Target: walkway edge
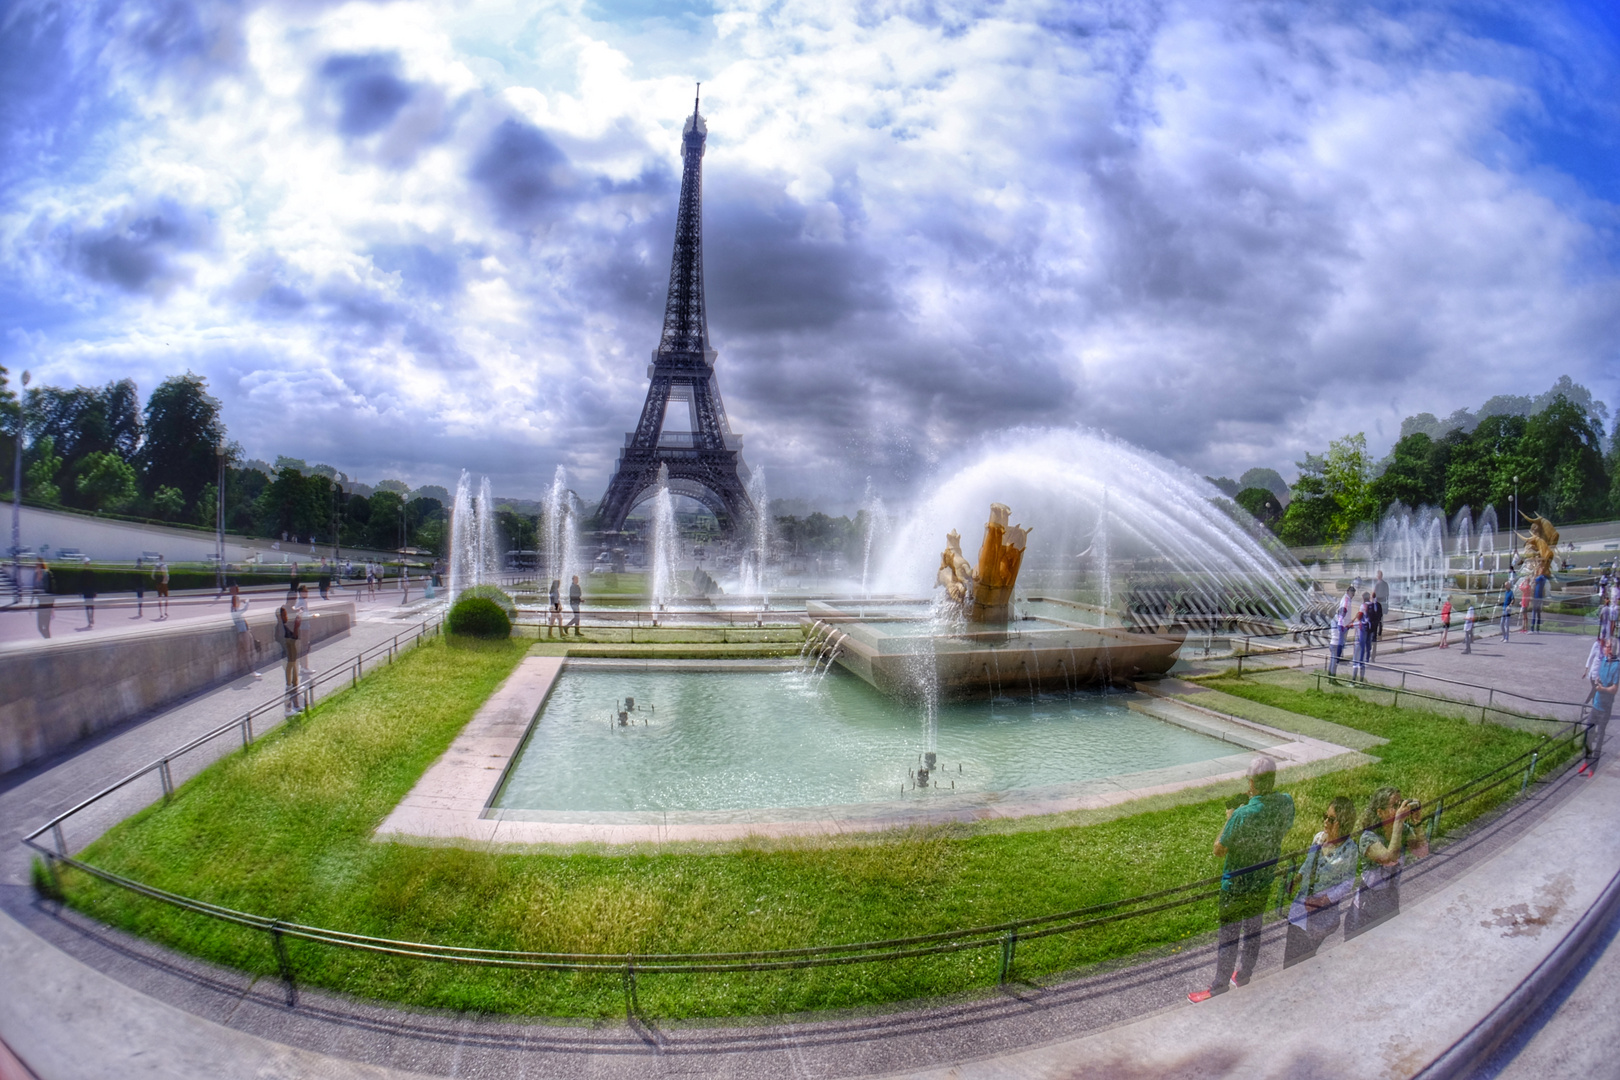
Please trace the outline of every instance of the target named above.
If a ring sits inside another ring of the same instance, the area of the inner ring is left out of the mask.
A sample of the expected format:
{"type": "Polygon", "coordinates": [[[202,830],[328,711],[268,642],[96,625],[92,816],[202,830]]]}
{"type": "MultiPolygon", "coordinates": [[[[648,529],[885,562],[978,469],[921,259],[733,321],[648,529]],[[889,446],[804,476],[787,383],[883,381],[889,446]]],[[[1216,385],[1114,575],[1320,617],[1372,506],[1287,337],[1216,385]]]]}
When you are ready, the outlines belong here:
{"type": "Polygon", "coordinates": [[[1559,943],[1515,989],[1455,1043],[1416,1075],[1413,1080],[1449,1080],[1465,1076],[1484,1063],[1493,1052],[1515,1033],[1522,1023],[1535,1012],[1585,958],[1590,942],[1605,929],[1620,903],[1620,871],[1617,871],[1598,898],[1559,943]]]}

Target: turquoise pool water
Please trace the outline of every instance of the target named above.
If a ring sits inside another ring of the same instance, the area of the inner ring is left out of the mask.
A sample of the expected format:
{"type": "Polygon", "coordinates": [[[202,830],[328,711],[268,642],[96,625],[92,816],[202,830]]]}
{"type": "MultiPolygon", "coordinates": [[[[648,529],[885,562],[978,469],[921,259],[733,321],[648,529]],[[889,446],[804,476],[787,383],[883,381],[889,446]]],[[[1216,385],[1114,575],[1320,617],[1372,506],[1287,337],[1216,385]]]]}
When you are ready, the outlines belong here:
{"type": "Polygon", "coordinates": [[[1088,694],[941,706],[937,719],[935,791],[911,792],[909,778],[926,746],[923,711],[900,705],[838,669],[819,681],[797,672],[566,669],[561,675],[492,805],[504,809],[564,814],[576,812],[720,811],[848,806],[944,795],[1024,791],[1208,760],[1234,752],[1229,743],[1134,712],[1123,694],[1088,694]],[[631,726],[621,728],[614,719],[617,704],[628,696],[637,700],[631,726]]]}

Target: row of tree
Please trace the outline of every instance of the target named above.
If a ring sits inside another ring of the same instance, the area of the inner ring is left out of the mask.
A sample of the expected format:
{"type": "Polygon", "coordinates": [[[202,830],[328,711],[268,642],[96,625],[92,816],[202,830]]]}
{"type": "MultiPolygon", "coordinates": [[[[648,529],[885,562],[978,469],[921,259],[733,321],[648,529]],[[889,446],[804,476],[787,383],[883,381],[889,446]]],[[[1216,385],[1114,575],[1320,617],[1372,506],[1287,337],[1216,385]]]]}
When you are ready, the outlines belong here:
{"type": "Polygon", "coordinates": [[[1498,396],[1474,412],[1459,410],[1443,421],[1428,412],[1407,418],[1392,452],[1380,462],[1369,453],[1364,432],[1334,440],[1323,455],[1309,454],[1297,464],[1299,475],[1285,502],[1271,487],[1243,486],[1233,499],[1293,547],[1345,541],[1363,523],[1376,524],[1393,505],[1438,507],[1451,517],[1466,505],[1475,514],[1492,505],[1504,526],[1510,520],[1515,496],[1521,509],[1567,523],[1620,517],[1620,416],[1606,439],[1607,406],[1566,376],[1540,396],[1498,396]]]}
{"type": "Polygon", "coordinates": [[[99,387],[29,387],[19,399],[4,368],[0,371],[0,488],[11,488],[21,425],[23,496],[37,503],[205,526],[215,525],[223,469],[226,529],[238,533],[314,543],[393,550],[409,545],[442,555],[448,522],[444,488],[426,488],[413,493],[403,482],[388,480],[372,487],[354,483],[334,468],[281,456],[273,465],[241,461],[240,447],[228,440],[218,401],[208,393],[205,379],[190,372],[164,380],[142,406],[135,383],[127,378],[99,387]]]}

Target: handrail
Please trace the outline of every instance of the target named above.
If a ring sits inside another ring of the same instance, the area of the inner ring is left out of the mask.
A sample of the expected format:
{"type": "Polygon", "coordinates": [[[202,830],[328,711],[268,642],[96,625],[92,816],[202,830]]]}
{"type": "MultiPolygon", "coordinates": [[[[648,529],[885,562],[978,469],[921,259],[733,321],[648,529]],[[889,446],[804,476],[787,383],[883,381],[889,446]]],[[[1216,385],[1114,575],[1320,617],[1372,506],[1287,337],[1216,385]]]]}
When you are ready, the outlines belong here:
{"type": "MultiPolygon", "coordinates": [[[[627,1007],[633,1011],[635,973],[705,973],[782,970],[895,960],[999,946],[1002,950],[1001,979],[1009,974],[1018,940],[1065,934],[1206,901],[1217,896],[1223,875],[1210,876],[1154,892],[1045,915],[900,938],[756,951],[658,954],[558,953],[478,948],[383,938],[297,923],[240,911],[165,890],[96,866],[68,854],[59,826],[68,818],[150,771],[162,769],[166,798],[173,796],[166,768],[172,759],[244,724],[244,750],[254,713],[273,706],[278,698],[253,709],[99,791],[25,836],[24,843],[43,856],[54,881],[60,863],[112,885],[194,913],[269,933],[278,941],[285,937],[380,954],[485,966],[566,971],[612,971],[625,975],[627,1007]],[[55,849],[36,842],[47,830],[54,834],[55,849]]],[[[1480,797],[1519,776],[1519,766],[1529,759],[1521,784],[1521,793],[1534,778],[1540,758],[1555,746],[1572,743],[1591,725],[1583,720],[1555,721],[1568,730],[1543,736],[1530,750],[1456,786],[1420,807],[1419,819],[1428,818],[1437,836],[1443,811],[1480,797]]],[[[1234,876],[1274,867],[1280,868],[1277,909],[1289,901],[1290,880],[1306,850],[1302,848],[1233,872],[1234,876]]],[[[359,670],[366,655],[395,654],[406,631],[311,680],[311,687],[322,680],[359,670]]],[[[416,642],[442,621],[434,618],[415,627],[416,642]]],[[[291,982],[291,972],[282,954],[283,975],[291,982]]]]}

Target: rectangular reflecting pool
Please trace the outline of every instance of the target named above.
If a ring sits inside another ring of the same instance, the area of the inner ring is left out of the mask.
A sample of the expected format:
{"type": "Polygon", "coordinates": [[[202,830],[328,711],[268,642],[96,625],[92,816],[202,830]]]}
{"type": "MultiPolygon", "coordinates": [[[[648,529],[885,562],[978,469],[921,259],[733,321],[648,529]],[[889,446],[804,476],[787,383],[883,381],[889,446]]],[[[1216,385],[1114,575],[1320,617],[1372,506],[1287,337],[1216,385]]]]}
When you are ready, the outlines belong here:
{"type": "Polygon", "coordinates": [[[606,669],[568,666],[558,679],[490,807],[557,821],[584,815],[846,808],[970,795],[982,799],[1057,789],[1096,779],[1211,761],[1241,749],[1228,742],[1131,710],[1133,695],[1089,693],[942,705],[937,713],[937,768],[930,791],[912,791],[910,777],[926,747],[925,712],[889,699],[859,679],[835,669],[821,680],[795,671],[606,669]],[[629,726],[619,726],[615,711],[625,698],[636,699],[629,726]]]}

